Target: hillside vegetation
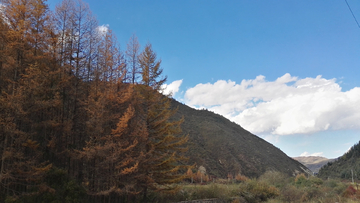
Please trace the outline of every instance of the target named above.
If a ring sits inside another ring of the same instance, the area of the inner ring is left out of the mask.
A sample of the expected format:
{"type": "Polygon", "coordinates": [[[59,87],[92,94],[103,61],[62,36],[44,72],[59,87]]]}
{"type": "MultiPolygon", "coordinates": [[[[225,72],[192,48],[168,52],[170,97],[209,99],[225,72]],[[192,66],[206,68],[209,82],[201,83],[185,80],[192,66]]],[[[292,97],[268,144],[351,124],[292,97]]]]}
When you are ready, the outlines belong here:
{"type": "Polygon", "coordinates": [[[213,181],[217,178],[250,177],[259,177],[267,171],[277,171],[292,177],[306,171],[306,167],[287,156],[282,151],[236,124],[221,116],[205,110],[196,110],[182,104],[162,94],[166,78],[162,73],[161,63],[151,45],[147,44],[141,49],[136,37],[132,35],[125,51],[121,51],[115,36],[110,29],[106,32],[99,32],[99,27],[87,4],[81,1],[65,0],[57,5],[54,12],[50,11],[45,0],[5,0],[0,20],[0,202],[130,202],[149,201],[149,194],[166,192],[171,193],[178,191],[178,183],[189,177],[185,174],[200,171],[200,183],[206,177],[213,181]]]}
{"type": "Polygon", "coordinates": [[[355,182],[360,180],[360,140],[359,143],[355,144],[351,149],[342,156],[337,159],[336,161],[327,163],[327,164],[322,167],[319,172],[319,177],[326,178],[339,178],[341,179],[352,180],[353,177],[355,182]]]}
{"type": "Polygon", "coordinates": [[[208,174],[220,177],[234,176],[238,174],[242,174],[249,177],[258,177],[267,171],[278,171],[291,176],[295,175],[299,173],[304,173],[307,168],[297,161],[289,157],[280,150],[261,138],[247,131],[237,124],[219,115],[207,110],[196,110],[180,103],[172,99],[172,104],[173,108],[179,108],[174,118],[178,119],[184,116],[184,122],[181,126],[183,133],[189,135],[188,148],[186,155],[189,159],[189,165],[195,164],[197,167],[204,166],[208,174]]]}
{"type": "Polygon", "coordinates": [[[274,203],[316,203],[320,202],[329,203],[333,203],[337,202],[342,203],[354,203],[360,201],[360,190],[356,190],[357,186],[352,185],[351,183],[333,179],[329,180],[323,180],[317,177],[311,176],[308,177],[302,174],[300,174],[295,177],[289,177],[282,173],[269,171],[262,175],[256,179],[247,179],[240,181],[236,180],[228,181],[224,183],[220,183],[216,182],[205,185],[187,184],[181,185],[179,191],[171,195],[161,194],[154,194],[154,202],[178,202],[188,200],[194,200],[216,198],[221,202],[244,203],[257,203],[261,202],[274,203]]]}
{"type": "Polygon", "coordinates": [[[87,4],[81,1],[65,0],[56,6],[54,13],[50,11],[45,0],[13,0],[1,2],[0,27],[0,202],[112,202],[147,201],[149,191],[175,191],[176,183],[183,180],[186,164],[178,164],[185,158],[181,155],[188,138],[180,133],[181,119],[170,120],[174,113],[170,106],[170,97],[161,94],[166,78],[162,73],[161,62],[149,43],[141,51],[136,36],[132,36],[125,52],[121,51],[112,31],[100,32],[99,27],[87,4]]]}

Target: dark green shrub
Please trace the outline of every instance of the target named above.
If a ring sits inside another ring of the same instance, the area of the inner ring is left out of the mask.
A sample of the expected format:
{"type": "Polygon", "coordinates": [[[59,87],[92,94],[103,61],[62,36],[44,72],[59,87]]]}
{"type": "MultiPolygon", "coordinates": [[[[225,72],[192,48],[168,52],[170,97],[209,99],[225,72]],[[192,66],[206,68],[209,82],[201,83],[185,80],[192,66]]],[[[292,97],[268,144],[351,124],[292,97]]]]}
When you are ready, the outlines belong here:
{"type": "Polygon", "coordinates": [[[47,197],[55,202],[66,201],[64,202],[69,202],[73,203],[82,202],[86,195],[86,191],[85,190],[79,183],[74,180],[71,180],[68,176],[65,170],[56,168],[54,168],[48,172],[46,179],[47,184],[56,191],[53,193],[47,193],[43,194],[43,197],[47,197]]]}
{"type": "Polygon", "coordinates": [[[312,186],[319,186],[323,184],[325,182],[323,180],[317,177],[311,176],[309,179],[310,182],[312,186]]]}
{"type": "Polygon", "coordinates": [[[330,180],[325,181],[324,185],[331,188],[336,188],[334,187],[338,186],[338,182],[340,182],[332,179],[330,180]]]}
{"type": "Polygon", "coordinates": [[[85,189],[74,180],[71,180],[68,176],[65,170],[54,167],[46,173],[45,182],[40,188],[39,191],[33,193],[28,195],[16,198],[17,197],[8,197],[5,202],[10,203],[20,203],[24,202],[29,203],[60,203],[64,202],[69,203],[79,203],[84,202],[85,197],[86,193],[85,189]]]}

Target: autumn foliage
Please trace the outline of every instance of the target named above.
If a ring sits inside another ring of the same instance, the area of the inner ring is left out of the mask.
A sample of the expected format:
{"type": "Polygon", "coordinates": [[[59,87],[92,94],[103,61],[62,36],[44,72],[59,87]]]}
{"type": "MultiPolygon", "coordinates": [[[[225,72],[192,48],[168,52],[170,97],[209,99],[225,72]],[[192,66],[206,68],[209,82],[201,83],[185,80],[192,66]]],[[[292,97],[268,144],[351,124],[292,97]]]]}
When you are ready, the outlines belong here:
{"type": "Polygon", "coordinates": [[[167,79],[162,74],[161,63],[149,43],[142,51],[135,35],[131,37],[126,53],[122,52],[112,31],[100,32],[99,27],[87,4],[79,0],[63,0],[52,13],[44,0],[1,0],[3,8],[0,14],[0,183],[0,201],[55,193],[54,181],[50,180],[56,170],[75,184],[85,189],[89,202],[99,199],[133,198],[140,195],[146,199],[148,191],[171,191],[176,189],[170,185],[179,181],[186,177],[178,172],[183,166],[179,163],[185,158],[180,154],[185,151],[184,145],[187,141],[187,137],[181,135],[180,125],[183,120],[175,121],[170,119],[176,110],[171,109],[169,95],[162,95],[162,86],[167,79]]]}

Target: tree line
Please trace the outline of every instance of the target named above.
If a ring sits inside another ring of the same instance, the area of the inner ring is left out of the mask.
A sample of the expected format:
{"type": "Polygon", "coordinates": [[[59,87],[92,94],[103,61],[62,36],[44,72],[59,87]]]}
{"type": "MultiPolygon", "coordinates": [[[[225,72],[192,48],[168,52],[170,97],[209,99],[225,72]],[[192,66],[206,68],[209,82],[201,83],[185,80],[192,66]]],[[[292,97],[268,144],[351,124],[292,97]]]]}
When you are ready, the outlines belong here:
{"type": "Polygon", "coordinates": [[[96,19],[92,14],[88,5],[80,0],[63,0],[53,11],[49,10],[46,0],[1,0],[2,7],[0,16],[0,190],[0,202],[10,197],[16,200],[24,196],[38,195],[57,192],[47,181],[54,170],[61,170],[85,190],[90,199],[103,198],[110,202],[110,197],[127,197],[127,201],[141,195],[145,200],[149,191],[171,191],[175,189],[172,185],[185,177],[179,173],[184,158],[180,153],[186,150],[184,146],[188,138],[181,135],[180,125],[182,120],[175,121],[170,118],[176,111],[170,108],[170,95],[162,95],[162,86],[166,80],[162,73],[161,63],[153,49],[151,44],[147,44],[142,50],[135,34],[130,38],[125,51],[121,50],[115,36],[110,29],[102,33],[96,19]]]}
{"type": "Polygon", "coordinates": [[[343,155],[339,157],[332,162],[329,162],[320,169],[319,173],[319,177],[324,178],[337,178],[345,180],[357,181],[360,180],[360,140],[358,143],[353,146],[343,155]]]}

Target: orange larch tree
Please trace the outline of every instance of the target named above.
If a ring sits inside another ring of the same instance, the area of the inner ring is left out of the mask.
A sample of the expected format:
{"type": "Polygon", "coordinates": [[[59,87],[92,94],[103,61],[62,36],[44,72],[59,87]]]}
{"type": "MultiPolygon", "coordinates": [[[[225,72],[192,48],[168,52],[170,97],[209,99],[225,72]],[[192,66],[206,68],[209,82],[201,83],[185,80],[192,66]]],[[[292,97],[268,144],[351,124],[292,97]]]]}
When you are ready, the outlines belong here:
{"type": "Polygon", "coordinates": [[[89,83],[93,74],[94,67],[97,66],[94,62],[97,49],[98,38],[97,33],[97,22],[91,13],[88,5],[80,0],[75,1],[71,0],[65,0],[56,6],[54,17],[54,26],[58,37],[57,52],[57,62],[60,66],[61,88],[59,95],[62,102],[61,116],[62,120],[61,127],[61,135],[53,138],[53,150],[57,160],[58,166],[66,169],[71,176],[76,178],[81,179],[82,163],[76,157],[75,150],[80,150],[85,144],[87,138],[86,131],[86,121],[88,118],[85,101],[89,94],[89,83]]]}
{"type": "Polygon", "coordinates": [[[48,113],[45,104],[48,100],[49,93],[47,88],[51,88],[46,83],[49,79],[50,72],[44,69],[48,64],[49,61],[47,55],[46,45],[48,38],[47,31],[52,30],[46,28],[48,18],[49,20],[47,5],[41,0],[13,0],[11,1],[4,1],[5,5],[4,13],[5,27],[6,42],[3,46],[2,59],[1,78],[4,82],[0,94],[0,108],[1,116],[0,121],[1,147],[0,151],[1,155],[0,184],[1,191],[15,196],[32,191],[38,191],[38,186],[43,184],[43,180],[45,173],[52,167],[43,158],[43,146],[47,145],[46,133],[43,129],[50,129],[48,113]]]}
{"type": "Polygon", "coordinates": [[[135,176],[138,171],[139,160],[143,156],[136,149],[139,143],[143,141],[141,138],[147,133],[146,128],[135,119],[135,110],[132,105],[133,99],[133,89],[131,85],[123,82],[126,73],[125,66],[121,52],[117,47],[117,42],[110,29],[103,37],[99,47],[97,59],[97,67],[92,81],[90,81],[90,91],[86,103],[88,117],[87,126],[87,133],[88,139],[84,148],[79,151],[79,156],[83,162],[84,166],[83,171],[84,176],[83,182],[87,189],[89,194],[97,197],[114,195],[137,194],[135,176]]]}
{"type": "Polygon", "coordinates": [[[45,185],[44,177],[51,167],[65,169],[67,176],[75,179],[85,187],[90,195],[98,197],[107,197],[110,202],[110,196],[135,195],[141,193],[146,197],[148,189],[156,191],[173,191],[171,184],[184,179],[184,173],[180,174],[181,162],[184,158],[181,154],[188,137],[180,135],[180,126],[183,120],[175,121],[171,119],[176,110],[171,109],[169,95],[162,95],[162,86],[166,80],[162,75],[161,61],[157,60],[150,44],[146,46],[143,52],[139,53],[140,46],[134,34],[130,40],[126,54],[127,62],[120,49],[112,32],[100,33],[97,22],[90,12],[88,5],[79,0],[65,0],[56,7],[55,13],[51,14],[44,0],[2,0],[5,6],[4,14],[0,18],[0,198],[2,202],[4,196],[18,196],[32,192],[54,191],[45,185]]]}
{"type": "Polygon", "coordinates": [[[141,71],[140,70],[138,58],[140,53],[140,45],[137,38],[135,34],[133,34],[129,40],[128,44],[127,45],[127,49],[125,53],[126,54],[127,64],[127,69],[128,81],[133,84],[137,83],[140,76],[141,71]]]}
{"type": "Polygon", "coordinates": [[[140,119],[146,123],[148,135],[147,139],[143,144],[143,153],[146,157],[139,164],[139,185],[143,190],[143,198],[146,198],[148,189],[156,191],[172,191],[176,189],[172,184],[180,181],[186,178],[184,174],[179,173],[179,169],[186,166],[179,164],[185,158],[180,154],[186,150],[184,146],[188,139],[188,136],[180,136],[181,131],[180,126],[183,120],[173,121],[171,119],[177,109],[171,109],[169,97],[162,94],[162,86],[166,80],[166,77],[162,77],[162,68],[160,67],[161,61],[156,60],[156,53],[152,50],[152,46],[148,43],[139,57],[139,61],[142,72],[142,79],[141,84],[137,86],[136,90],[140,101],[137,111],[141,112],[140,119]]]}

